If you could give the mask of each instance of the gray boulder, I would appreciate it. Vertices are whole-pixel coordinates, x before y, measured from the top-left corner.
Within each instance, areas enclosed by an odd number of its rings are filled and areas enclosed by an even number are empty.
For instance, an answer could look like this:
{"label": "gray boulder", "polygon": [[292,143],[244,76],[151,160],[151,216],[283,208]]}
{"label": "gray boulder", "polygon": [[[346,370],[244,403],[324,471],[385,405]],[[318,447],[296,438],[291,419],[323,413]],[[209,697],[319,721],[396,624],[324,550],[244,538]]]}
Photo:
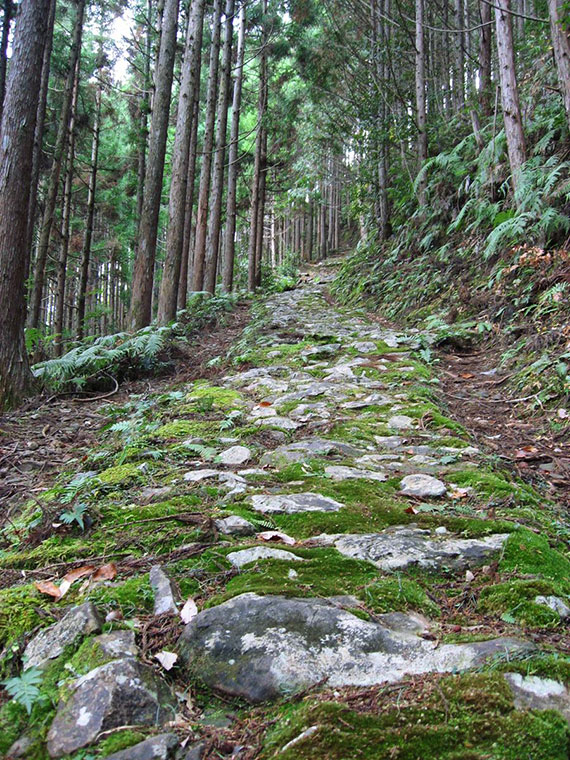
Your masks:
{"label": "gray boulder", "polygon": [[237,515],[231,515],[226,518],[222,518],[215,520],[216,529],[221,533],[225,535],[234,535],[243,536],[250,535],[256,532],[255,526],[247,520]]}
{"label": "gray boulder", "polygon": [[166,733],[154,736],[128,748],[106,756],[103,760],[170,760],[175,757],[179,746],[179,740],[175,733]]}
{"label": "gray boulder", "polygon": [[534,602],[537,604],[549,607],[553,611],[559,615],[561,620],[567,620],[570,616],[570,607],[559,597],[552,595],[546,596],[540,595],[535,597]]}
{"label": "gray boulder", "polygon": [[462,539],[444,534],[432,538],[430,531],[412,527],[397,526],[375,534],[341,534],[330,536],[325,534],[311,539],[311,544],[334,545],[337,550],[347,557],[368,561],[385,571],[401,570],[413,566],[429,569],[449,569],[459,570],[488,563],[494,556],[500,553],[509,534],[493,534],[484,538]]}
{"label": "gray boulder", "polygon": [[335,512],[342,508],[344,505],[328,497],[313,493],[307,492],[308,493],[284,494],[273,495],[271,494],[258,494],[251,497],[252,506],[255,511],[266,513],[285,513],[289,514],[293,513],[321,511],[322,512]]}
{"label": "gray boulder", "polygon": [[445,484],[438,479],[430,475],[424,474],[410,474],[402,479],[400,484],[401,488],[401,494],[406,495],[415,496],[421,498],[437,498],[445,495],[447,491]]}
{"label": "gray boulder", "polygon": [[222,464],[230,466],[239,466],[245,464],[251,458],[252,454],[251,450],[249,448],[239,445],[228,448],[219,455],[219,459]]}
{"label": "gray boulder", "polygon": [[226,558],[234,567],[240,568],[252,562],[269,559],[275,559],[289,561],[302,561],[304,559],[290,552],[285,550],[274,548],[261,546],[257,546],[230,553]]}
{"label": "gray boulder", "polygon": [[121,726],[147,726],[162,725],[174,716],[175,699],[166,685],[149,666],[144,665],[133,658],[129,657],[111,662],[94,669],[74,683],[69,699],[60,703],[47,736],[47,746],[50,756],[55,758],[72,753],[93,743],[101,732]]}
{"label": "gray boulder", "polygon": [[60,656],[63,652],[66,646],[74,644],[82,637],[101,630],[103,622],[95,606],[90,601],[76,607],[71,608],[58,622],[39,632],[29,643],[24,652],[25,669],[32,667],[43,667],[48,664],[50,660]]}
{"label": "gray boulder", "polygon": [[540,710],[552,709],[561,712],[570,724],[570,692],[563,684],[552,679],[548,679],[535,676],[523,676],[518,673],[505,673],[504,676],[508,683],[513,694],[515,707],[522,709],[526,708]]}
{"label": "gray boulder", "polygon": [[160,565],[156,565],[151,567],[149,575],[149,580],[154,596],[154,614],[157,615],[168,613],[175,615],[177,612],[176,598],[178,594],[177,590]]}
{"label": "gray boulder", "polygon": [[413,628],[416,622],[406,625],[397,617],[391,625],[366,621],[341,608],[333,600],[288,598],[247,593],[200,613],[186,627],[177,645],[182,661],[193,675],[201,678],[206,684],[227,694],[242,697],[253,703],[273,699],[311,687],[325,679],[330,687],[371,685],[398,681],[408,674],[450,671],[478,666],[494,655],[522,653],[533,648],[524,642],[507,638],[469,644],[438,644],[416,634]]}
{"label": "gray boulder", "polygon": [[270,465],[276,467],[283,467],[289,464],[303,462],[310,458],[323,457],[333,453],[342,454],[349,456],[356,456],[365,452],[349,444],[319,438],[315,437],[306,439],[287,445],[279,447],[263,455],[260,461],[262,465]]}
{"label": "gray boulder", "polygon": [[135,635],[133,630],[119,630],[108,633],[102,634],[96,637],[95,641],[102,655],[109,659],[119,659],[125,657],[132,657],[136,656],[138,652],[138,648],[135,643]]}

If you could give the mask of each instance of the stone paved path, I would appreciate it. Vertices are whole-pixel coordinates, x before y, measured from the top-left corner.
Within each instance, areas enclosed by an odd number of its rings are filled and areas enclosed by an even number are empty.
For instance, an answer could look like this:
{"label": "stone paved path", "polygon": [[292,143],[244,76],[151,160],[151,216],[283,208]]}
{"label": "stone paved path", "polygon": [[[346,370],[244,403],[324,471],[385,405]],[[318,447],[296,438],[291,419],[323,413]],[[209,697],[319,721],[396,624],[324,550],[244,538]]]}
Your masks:
{"label": "stone paved path", "polygon": [[[106,444],[107,456],[92,456],[93,468],[72,481],[95,518],[90,536],[46,541],[34,556],[46,559],[111,554],[113,533],[126,550],[116,558],[118,577],[68,592],[76,606],[59,622],[28,642],[27,663],[58,675],[50,694],[56,713],[43,713],[47,733],[24,729],[11,755],[41,757],[45,746],[51,757],[94,757],[133,758],[183,757],[384,758],[527,758],[553,760],[566,757],[566,720],[569,716],[564,631],[568,618],[569,565],[556,539],[555,514],[539,495],[497,471],[437,403],[437,377],[415,357],[421,336],[387,329],[357,313],[331,306],[325,292],[329,273],[324,267],[302,288],[273,296],[258,305],[251,325],[233,351],[233,369],[215,386],[202,381],[125,410],[133,428],[121,444]],[[23,552],[8,558],[14,568],[30,565],[34,557]],[[157,663],[166,651],[177,663],[166,673]],[[141,742],[150,731],[163,731],[158,739]],[[215,695],[239,700],[231,709]],[[49,498],[61,499],[64,485]]]}

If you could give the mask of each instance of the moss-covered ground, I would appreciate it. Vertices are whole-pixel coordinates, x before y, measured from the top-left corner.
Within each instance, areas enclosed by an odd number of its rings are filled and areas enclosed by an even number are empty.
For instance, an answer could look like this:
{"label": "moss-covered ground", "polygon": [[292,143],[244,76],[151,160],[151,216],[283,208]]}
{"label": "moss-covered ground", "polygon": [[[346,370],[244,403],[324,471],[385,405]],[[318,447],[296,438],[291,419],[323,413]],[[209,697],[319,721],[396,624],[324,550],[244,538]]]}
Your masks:
{"label": "moss-covered ground", "polygon": [[[122,625],[134,628],[141,644],[141,623],[152,614],[153,596],[148,573],[153,564],[162,564],[185,598],[192,596],[201,610],[245,592],[303,597],[347,596],[346,607],[365,620],[393,610],[424,614],[435,637],[445,643],[507,635],[535,638],[538,650],[514,662],[495,661],[478,673],[414,678],[394,686],[332,691],[253,711],[239,704],[235,733],[251,719],[260,723],[251,757],[400,759],[421,760],[561,760],[567,756],[566,724],[556,712],[516,710],[502,671],[568,680],[570,667],[563,647],[565,624],[558,613],[534,600],[552,595],[568,603],[570,570],[564,531],[556,506],[540,491],[522,482],[475,445],[462,425],[449,417],[433,369],[411,354],[415,338],[361,334],[366,323],[352,310],[331,307],[316,288],[299,301],[297,321],[279,323],[279,310],[258,304],[253,321],[232,351],[231,375],[131,397],[123,406],[107,406],[108,426],[97,447],[77,453],[77,463],[13,515],[0,536],[0,670],[5,678],[20,673],[22,651],[34,632],[57,619],[65,607],[90,599]],[[472,577],[450,569],[383,572],[369,562],[345,558],[333,547],[312,546],[308,540],[324,533],[376,533],[390,526],[413,524],[432,532],[439,527],[462,539],[509,533],[503,550],[487,567],[473,566]],[[54,661],[43,676],[40,696],[29,715],[16,701],[6,701],[0,708],[0,756],[23,731],[33,737],[27,758],[46,759],[44,737],[66,682],[101,662],[92,637]],[[256,530],[279,529],[294,539],[295,545],[273,543],[305,560],[294,564],[275,559],[251,563],[238,572],[227,559],[229,552],[261,544],[258,538],[219,535],[214,520],[231,515],[247,518]],[[341,502],[339,511],[263,515],[252,510],[251,495],[314,492]],[[309,454],[300,461],[264,466],[262,458],[270,449],[316,437],[353,445],[358,453]],[[118,575],[107,581],[76,582],[60,602],[38,592],[34,582],[51,578],[57,584],[69,570],[88,563],[96,567],[114,561]],[[176,669],[169,676],[184,698],[181,708],[187,725],[200,734],[198,713],[216,700],[198,681],[187,684]],[[442,499],[411,499],[400,494],[402,476],[413,473],[429,474],[444,481],[448,491]],[[148,733],[144,727],[115,732],[72,760],[101,757],[140,741]],[[287,418],[302,404],[325,404],[326,416],[317,410],[294,431],[259,424],[272,412]],[[331,465],[370,468],[386,473],[384,482],[363,477],[335,481],[325,470]],[[237,444],[250,448],[248,463],[234,467],[222,464],[221,453]],[[347,373],[312,396],[303,392],[313,383],[323,383],[334,366]],[[393,430],[388,421],[395,415],[411,417],[410,428]],[[356,408],[350,404],[376,392],[385,397]],[[197,482],[190,475],[206,467],[218,474]],[[312,733],[283,752],[281,748],[312,726]],[[243,478],[242,488],[223,480],[232,472]],[[362,340],[374,343],[363,353],[355,345]],[[244,382],[230,378],[253,369]],[[275,313],[278,326],[266,329]]]}

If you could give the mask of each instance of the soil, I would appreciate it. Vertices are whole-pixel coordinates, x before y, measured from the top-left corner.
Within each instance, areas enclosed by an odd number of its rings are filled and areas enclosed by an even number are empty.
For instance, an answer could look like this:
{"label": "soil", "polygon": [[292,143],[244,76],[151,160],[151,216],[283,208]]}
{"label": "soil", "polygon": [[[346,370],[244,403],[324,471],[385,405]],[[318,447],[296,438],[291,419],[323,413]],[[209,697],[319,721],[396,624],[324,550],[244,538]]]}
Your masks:
{"label": "soil", "polygon": [[445,401],[451,416],[464,426],[482,449],[494,454],[519,477],[556,502],[567,517],[570,506],[570,423],[563,426],[552,422],[565,423],[554,411],[535,406],[537,397],[519,399],[514,396],[508,386],[509,374],[499,369],[500,351],[493,345],[472,352],[450,351],[441,354],[438,369]]}
{"label": "soil", "polygon": [[105,410],[112,406],[121,406],[134,394],[152,393],[200,378],[211,380],[225,373],[228,365],[223,361],[215,366],[209,366],[208,362],[215,356],[224,356],[243,330],[249,319],[249,302],[239,303],[222,324],[213,323],[200,331],[190,345],[177,347],[177,360],[169,374],[124,383],[113,393],[92,394],[88,396],[68,394],[49,396],[45,394],[29,399],[26,404],[14,411],[0,416],[0,527],[21,503],[48,488],[59,472],[95,445],[100,429],[110,422]]}

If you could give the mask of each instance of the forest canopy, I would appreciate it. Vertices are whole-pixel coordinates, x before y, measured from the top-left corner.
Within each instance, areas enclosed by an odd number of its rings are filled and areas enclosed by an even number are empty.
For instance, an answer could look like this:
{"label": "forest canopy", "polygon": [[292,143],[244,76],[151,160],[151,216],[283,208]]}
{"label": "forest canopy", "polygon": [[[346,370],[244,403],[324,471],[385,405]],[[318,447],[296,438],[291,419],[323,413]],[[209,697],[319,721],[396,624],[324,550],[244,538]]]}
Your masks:
{"label": "forest canopy", "polygon": [[[520,245],[560,252],[568,239],[568,126],[570,118],[570,52],[567,3],[557,0],[321,0],[182,0],[98,2],[83,0],[4,0],[0,46],[1,155],[0,218],[0,397],[4,406],[15,402],[33,386],[31,366],[60,357],[103,336],[168,325],[189,305],[189,294],[255,290],[275,272],[359,246],[353,268],[338,285],[346,297],[365,291],[379,302],[385,277],[378,264],[391,259],[398,269],[422,265],[428,294],[438,290],[438,276],[483,262],[514,264],[505,253]],[[567,296],[568,281],[554,279],[554,284]]]}

